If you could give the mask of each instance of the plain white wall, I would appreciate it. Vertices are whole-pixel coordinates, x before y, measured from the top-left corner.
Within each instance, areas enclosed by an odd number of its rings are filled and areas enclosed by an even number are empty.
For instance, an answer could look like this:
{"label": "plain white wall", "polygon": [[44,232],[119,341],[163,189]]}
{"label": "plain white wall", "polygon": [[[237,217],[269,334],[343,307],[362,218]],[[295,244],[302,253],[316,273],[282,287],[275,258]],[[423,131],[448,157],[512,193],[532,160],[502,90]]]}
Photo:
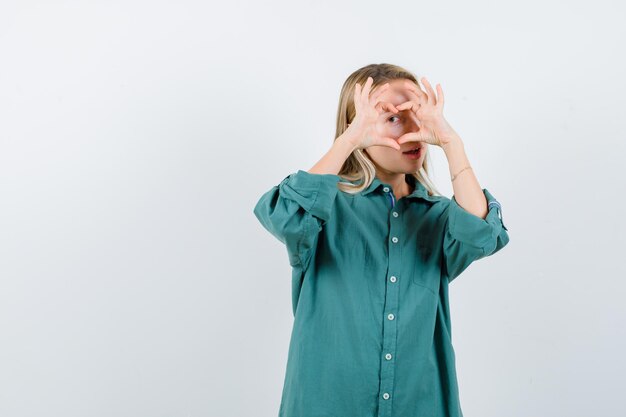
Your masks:
{"label": "plain white wall", "polygon": [[[222,416],[277,416],[291,327],[290,269],[285,248],[259,225],[251,210],[260,196],[293,171],[310,168],[332,144],[339,91],[345,78],[358,67],[383,61],[400,65],[443,86],[446,99],[445,116],[460,134],[480,184],[499,199],[511,241],[498,255],[476,262],[451,285],[452,323],[462,406],[466,416],[622,416],[626,378],[624,228],[625,157],[624,116],[625,80],[623,3],[615,1],[447,2],[199,2],[180,1],[3,1],[0,12],[0,416]],[[449,197],[452,190],[444,154],[431,147],[437,187]]]}

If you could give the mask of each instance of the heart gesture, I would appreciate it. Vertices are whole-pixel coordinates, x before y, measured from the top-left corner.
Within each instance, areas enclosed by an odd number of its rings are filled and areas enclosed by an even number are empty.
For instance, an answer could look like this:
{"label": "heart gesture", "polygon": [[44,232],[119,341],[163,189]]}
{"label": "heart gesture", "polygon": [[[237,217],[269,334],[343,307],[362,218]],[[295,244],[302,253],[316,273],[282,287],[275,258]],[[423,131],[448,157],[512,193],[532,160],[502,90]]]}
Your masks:
{"label": "heart gesture", "polygon": [[414,114],[417,119],[419,128],[418,132],[410,132],[403,135],[398,139],[398,144],[414,141],[420,141],[442,147],[452,140],[456,133],[443,116],[444,95],[440,83],[436,86],[438,94],[437,96],[425,76],[420,79],[426,88],[424,92],[418,85],[406,79],[403,84],[405,92],[408,94],[409,100],[395,107],[401,111],[409,109]]}

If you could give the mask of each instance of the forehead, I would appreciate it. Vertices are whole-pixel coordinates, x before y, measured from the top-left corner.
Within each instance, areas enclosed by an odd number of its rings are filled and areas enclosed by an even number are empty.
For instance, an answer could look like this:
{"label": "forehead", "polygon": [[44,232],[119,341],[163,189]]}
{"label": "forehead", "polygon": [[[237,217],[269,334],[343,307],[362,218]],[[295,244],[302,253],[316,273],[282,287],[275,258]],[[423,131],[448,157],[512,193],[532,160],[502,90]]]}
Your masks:
{"label": "forehead", "polygon": [[[390,86],[387,91],[382,95],[386,101],[390,102],[394,105],[398,105],[409,100],[409,96],[406,93],[404,86],[405,79],[397,79],[389,81]],[[382,86],[378,86],[377,89],[381,87]]]}

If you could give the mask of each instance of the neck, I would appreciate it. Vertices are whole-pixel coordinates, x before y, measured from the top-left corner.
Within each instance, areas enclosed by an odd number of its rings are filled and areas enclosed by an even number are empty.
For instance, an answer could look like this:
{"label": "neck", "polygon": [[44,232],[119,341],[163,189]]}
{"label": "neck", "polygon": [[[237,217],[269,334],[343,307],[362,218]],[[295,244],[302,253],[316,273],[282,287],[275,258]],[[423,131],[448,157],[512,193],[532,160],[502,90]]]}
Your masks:
{"label": "neck", "polygon": [[390,174],[381,172],[377,172],[376,176],[381,180],[379,181],[389,184],[392,188],[395,194],[398,199],[413,192],[411,185],[406,182],[405,175],[407,174],[401,173],[396,173]]}

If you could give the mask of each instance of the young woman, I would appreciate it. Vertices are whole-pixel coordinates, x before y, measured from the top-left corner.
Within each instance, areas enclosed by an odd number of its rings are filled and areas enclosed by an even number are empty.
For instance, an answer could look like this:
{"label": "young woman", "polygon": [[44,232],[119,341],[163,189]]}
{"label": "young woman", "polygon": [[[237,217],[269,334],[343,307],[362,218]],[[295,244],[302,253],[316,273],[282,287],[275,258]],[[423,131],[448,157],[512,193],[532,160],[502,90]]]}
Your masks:
{"label": "young woman", "polygon": [[[443,89],[437,84],[437,95],[425,77],[421,89],[415,76],[402,68],[386,63],[361,67],[347,79],[341,91],[336,138],[330,150],[309,171],[297,170],[264,194],[253,209],[260,223],[286,246],[292,271],[292,302],[294,317],[279,417],[461,417],[449,308],[448,285],[474,261],[495,253],[510,240],[502,220],[501,207],[489,191],[481,188],[470,166],[461,139],[443,116]],[[429,179],[426,158],[431,147],[441,148],[448,160],[454,194],[451,199],[438,194]]]}

